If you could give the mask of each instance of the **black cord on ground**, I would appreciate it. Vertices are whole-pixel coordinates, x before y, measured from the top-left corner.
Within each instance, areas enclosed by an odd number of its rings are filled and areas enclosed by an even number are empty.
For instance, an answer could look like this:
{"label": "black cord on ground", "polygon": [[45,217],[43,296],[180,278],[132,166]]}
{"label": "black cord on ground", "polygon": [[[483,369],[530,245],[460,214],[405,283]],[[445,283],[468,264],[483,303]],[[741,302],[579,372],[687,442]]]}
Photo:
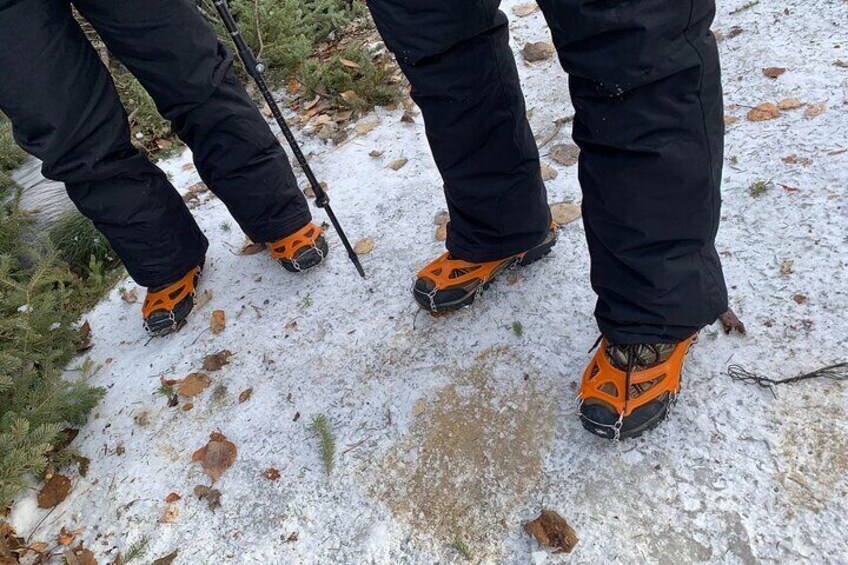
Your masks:
{"label": "black cord on ground", "polygon": [[728,366],[727,374],[734,380],[750,384],[754,384],[766,388],[770,388],[776,385],[788,384],[805,380],[820,378],[837,381],[848,381],[848,362],[845,362],[827,366],[811,372],[796,376],[782,379],[774,379],[751,372],[736,364]]}

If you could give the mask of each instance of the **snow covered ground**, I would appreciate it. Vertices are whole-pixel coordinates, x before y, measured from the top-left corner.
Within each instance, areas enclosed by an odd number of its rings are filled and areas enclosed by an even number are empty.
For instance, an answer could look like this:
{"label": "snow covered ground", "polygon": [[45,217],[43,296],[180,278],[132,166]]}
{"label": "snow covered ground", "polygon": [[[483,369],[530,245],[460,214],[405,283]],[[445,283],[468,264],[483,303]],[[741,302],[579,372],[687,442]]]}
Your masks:
{"label": "snow covered ground", "polygon": [[[580,221],[565,226],[554,254],[519,274],[516,284],[498,283],[473,308],[439,319],[419,312],[408,292],[415,272],[443,248],[434,238],[433,216],[446,206],[421,123],[400,123],[401,111],[377,111],[378,128],[335,149],[310,137],[305,144],[319,177],[328,182],[335,210],[352,240],[370,236],[375,250],[361,258],[369,278],[359,280],[332,231],[327,265],[303,276],[284,272],[265,255],[239,256],[243,237],[219,200],[212,199],[194,211],[212,243],[201,289],[213,294],[178,335],[148,342],[140,323],[140,305],[126,305],[116,289],[88,315],[95,344],[88,356],[103,368],[91,379],[109,392],[73,445],[92,461],[86,478],[76,476],[70,497],[43,520],[32,538],[53,539],[61,526],[85,529],[80,539],[104,561],[142,539],[149,540],[141,564],[178,550],[177,564],[464,563],[453,542],[462,540],[476,563],[848,563],[845,517],[848,511],[848,384],[813,380],[771,391],[734,382],[724,373],[731,362],[777,378],[795,375],[848,358],[848,67],[848,18],[848,4],[840,0],[766,0],[732,15],[744,0],[721,0],[715,30],[721,31],[727,114],[741,119],[728,127],[723,222],[718,239],[734,308],[748,326],[748,337],[724,336],[716,326],[705,329],[688,362],[683,392],[668,422],[639,440],[612,444],[585,433],[574,414],[576,385],[597,334],[588,277],[588,258]],[[528,66],[518,57],[532,124],[540,139],[553,132],[553,121],[572,114],[564,76],[554,59]],[[209,482],[191,456],[217,430],[239,448],[235,464],[218,480],[222,506],[214,511],[192,494],[193,486]],[[160,376],[179,379],[200,369],[203,356],[224,349],[235,354],[186,413],[157,394]],[[544,507],[560,512],[581,539],[570,556],[547,555],[520,528]],[[807,103],[828,102],[824,114],[805,119],[803,106],[769,122],[746,121],[749,107],[792,97]],[[309,423],[317,414],[326,414],[337,440],[336,469],[327,477]],[[516,53],[527,41],[549,40],[540,12],[516,19],[507,0]],[[560,175],[548,184],[551,202],[581,200],[574,167],[562,167],[544,158]],[[35,509],[34,496],[16,504],[11,521],[26,535],[47,512]],[[186,154],[161,164],[182,191],[198,180]],[[226,311],[226,329],[217,335],[207,330],[213,308]],[[163,521],[166,495],[180,493],[175,520]],[[789,68],[777,80],[764,77],[761,69],[772,66]],[[748,186],[762,179],[770,189],[754,198]],[[410,161],[397,172],[386,165],[400,156]],[[548,146],[570,141],[566,126]],[[281,473],[275,482],[262,475],[271,466]],[[240,404],[238,395],[252,386],[252,398]],[[517,321],[524,327],[520,337],[510,327]]]}

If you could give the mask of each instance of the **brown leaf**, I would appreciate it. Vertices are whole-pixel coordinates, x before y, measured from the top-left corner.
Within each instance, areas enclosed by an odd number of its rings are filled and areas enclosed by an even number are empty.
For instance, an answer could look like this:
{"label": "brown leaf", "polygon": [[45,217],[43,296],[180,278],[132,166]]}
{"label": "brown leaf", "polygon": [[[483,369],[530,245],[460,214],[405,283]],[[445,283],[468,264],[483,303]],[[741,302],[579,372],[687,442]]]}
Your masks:
{"label": "brown leaf", "polygon": [[553,55],[555,51],[554,46],[548,42],[541,41],[539,42],[532,42],[526,43],[522,51],[525,61],[530,62],[535,62],[550,59]]}
{"label": "brown leaf", "polygon": [[63,526],[60,531],[57,537],[57,541],[60,545],[69,546],[73,542],[74,538],[84,530],[84,528],[81,528],[73,530],[68,530]]}
{"label": "brown leaf", "polygon": [[378,158],[382,156],[384,152],[380,150],[373,150],[369,152],[369,156],[373,158]]}
{"label": "brown leaf", "polygon": [[781,115],[780,111],[776,105],[772,103],[763,103],[748,111],[747,116],[747,120],[757,122],[771,120],[776,118]]}
{"label": "brown leaf", "polygon": [[191,402],[187,402],[181,406],[181,411],[186,412],[191,411],[194,407],[193,403]]}
{"label": "brown leaf", "polygon": [[725,115],[724,120],[725,126],[733,125],[739,121],[739,117],[729,115]]}
{"label": "brown leaf", "polygon": [[178,506],[174,504],[167,504],[163,513],[162,518],[162,523],[172,523],[176,521],[180,514],[180,510]]}
{"label": "brown leaf", "polygon": [[442,224],[437,227],[435,232],[434,237],[436,241],[446,241],[447,235],[447,224]]}
{"label": "brown leaf", "polygon": [[196,451],[192,456],[192,460],[196,462],[200,462],[205,472],[211,478],[213,485],[217,480],[234,462],[237,454],[236,446],[221,434],[217,432],[213,432],[210,436],[210,440],[207,444]]}
{"label": "brown leaf", "polygon": [[374,241],[370,238],[366,237],[366,238],[361,239],[354,245],[354,249],[355,253],[360,254],[367,254],[371,252],[374,247]]}
{"label": "brown leaf", "polygon": [[538,6],[534,1],[529,3],[521,4],[513,7],[513,13],[518,17],[525,17],[537,11],[538,11]]}
{"label": "brown leaf", "polygon": [[203,360],[202,365],[204,370],[212,372],[220,370],[224,366],[228,364],[233,354],[230,350],[225,349],[216,353],[205,356]]}
{"label": "brown leaf", "polygon": [[79,547],[75,549],[69,549],[64,552],[63,556],[67,564],[68,565],[99,565],[96,560],[92,551]]}
{"label": "brown leaf", "polygon": [[204,193],[209,190],[206,184],[202,182],[198,182],[188,187],[188,192],[195,195]]}
{"label": "brown leaf", "polygon": [[223,310],[214,310],[211,317],[210,324],[210,328],[213,334],[220,334],[224,330],[226,325],[225,318],[225,314]]}
{"label": "brown leaf", "polygon": [[221,494],[219,490],[203,485],[196,485],[194,488],[194,493],[199,499],[207,501],[208,508],[213,511],[221,506],[220,500]]}
{"label": "brown leaf", "polygon": [[263,471],[263,476],[268,479],[272,481],[278,481],[281,475],[278,469],[271,467]]}
{"label": "brown leaf", "polygon": [[802,294],[796,294],[793,296],[793,300],[798,304],[803,304],[807,302],[807,296]]}
{"label": "brown leaf", "polygon": [[269,104],[266,102],[264,102],[260,112],[267,118],[271,118],[273,117],[273,113],[271,109]]}
{"label": "brown leaf", "polygon": [[526,532],[534,537],[539,544],[543,546],[557,548],[556,553],[570,553],[579,541],[573,528],[558,514],[554,511],[543,509],[537,518],[524,524],[524,528]]}
{"label": "brown leaf", "polygon": [[265,250],[267,246],[265,243],[255,243],[249,240],[247,240],[244,245],[241,249],[239,253],[241,255],[248,256],[257,254]]}
{"label": "brown leaf", "polygon": [[193,163],[189,162],[187,162],[181,166],[181,170],[185,171],[189,171],[194,169],[195,167]]}
{"label": "brown leaf", "polygon": [[581,216],[581,209],[579,205],[567,202],[562,202],[551,205],[551,212],[554,222],[561,226],[573,222]]}
{"label": "brown leaf", "polygon": [[163,557],[157,559],[153,561],[151,565],[171,565],[178,555],[178,551],[174,549],[174,551],[167,555]]}
{"label": "brown leaf", "polygon": [[787,68],[777,67],[768,67],[762,69],[763,75],[768,78],[773,79],[777,78],[786,72]]}
{"label": "brown leaf", "polygon": [[824,113],[827,107],[827,101],[823,101],[813,104],[808,104],[804,112],[804,118],[811,119],[817,117]]}
{"label": "brown leaf", "polygon": [[125,289],[121,291],[120,296],[123,301],[129,304],[135,304],[138,300],[137,294],[135,289],[131,290]]}
{"label": "brown leaf", "polygon": [[80,328],[79,333],[79,339],[77,347],[77,352],[83,352],[89,350],[93,346],[92,341],[92,333],[90,323],[86,320]]}
{"label": "brown leaf", "polygon": [[571,166],[577,163],[580,151],[576,145],[572,144],[559,144],[551,147],[550,154],[551,159],[560,164],[566,166]]}
{"label": "brown leaf", "polygon": [[808,166],[812,163],[812,159],[808,158],[799,158],[796,154],[792,154],[782,158],[782,162],[789,165],[795,165]]}
{"label": "brown leaf", "polygon": [[353,61],[347,59],[341,58],[339,58],[339,62],[346,67],[354,69],[359,69],[360,65],[357,63]]}
{"label": "brown leaf", "polygon": [[406,110],[403,114],[400,120],[401,122],[406,123],[415,123],[414,112],[410,110]]}
{"label": "brown leaf", "polygon": [[239,395],[238,400],[239,403],[243,403],[249,400],[252,396],[253,391],[252,387],[242,391]]}
{"label": "brown leaf", "polygon": [[199,394],[211,385],[211,379],[208,375],[201,373],[191,373],[178,384],[177,393],[183,397],[192,397]]}
{"label": "brown leaf", "polygon": [[719,317],[721,323],[725,334],[729,334],[735,330],[741,335],[746,335],[747,332],[744,323],[740,320],[732,309],[729,309]]}
{"label": "brown leaf", "polygon": [[374,129],[379,125],[379,120],[375,119],[372,119],[367,121],[363,120],[357,123],[354,129],[355,133],[360,136],[364,135],[368,133]]}
{"label": "brown leaf", "polygon": [[777,106],[780,111],[801,108],[802,104],[800,100],[796,98],[787,98],[778,102]]}
{"label": "brown leaf", "polygon": [[68,477],[58,474],[54,474],[45,484],[42,488],[37,497],[39,509],[53,508],[66,499],[71,487],[71,482]]}
{"label": "brown leaf", "polygon": [[157,139],[156,142],[158,148],[163,149],[171,148],[173,146],[173,142],[169,140],[165,139]]}
{"label": "brown leaf", "polygon": [[404,167],[408,163],[408,159],[404,158],[400,158],[392,161],[388,165],[388,167],[395,171],[397,171]]}
{"label": "brown leaf", "polygon": [[177,493],[175,492],[171,492],[166,496],[165,501],[167,503],[173,503],[179,500],[181,500],[181,496]]}
{"label": "brown leaf", "polygon": [[557,178],[558,174],[557,170],[549,166],[542,164],[541,167],[541,176],[542,180],[546,182],[553,180]]}

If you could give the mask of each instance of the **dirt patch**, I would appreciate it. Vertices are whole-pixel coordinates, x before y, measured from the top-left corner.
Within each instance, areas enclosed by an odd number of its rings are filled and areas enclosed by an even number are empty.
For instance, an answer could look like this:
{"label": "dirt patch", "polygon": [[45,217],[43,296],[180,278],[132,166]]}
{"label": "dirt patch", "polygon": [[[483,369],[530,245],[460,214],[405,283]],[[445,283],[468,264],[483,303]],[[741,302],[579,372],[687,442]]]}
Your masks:
{"label": "dirt patch", "polygon": [[522,525],[514,512],[541,475],[544,457],[552,445],[555,404],[550,391],[536,390],[531,365],[506,348],[483,351],[469,367],[458,367],[451,371],[451,382],[428,403],[428,409],[417,418],[410,431],[381,463],[381,482],[375,489],[397,518],[412,525],[414,542],[445,547],[463,543],[475,560],[499,554],[502,540]]}

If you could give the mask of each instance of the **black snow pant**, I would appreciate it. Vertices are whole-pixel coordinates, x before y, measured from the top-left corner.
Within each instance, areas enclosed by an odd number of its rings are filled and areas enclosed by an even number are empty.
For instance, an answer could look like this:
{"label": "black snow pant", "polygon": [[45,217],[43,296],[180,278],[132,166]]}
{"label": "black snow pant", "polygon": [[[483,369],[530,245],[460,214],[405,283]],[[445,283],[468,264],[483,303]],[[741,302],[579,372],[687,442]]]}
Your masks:
{"label": "black snow pant", "polygon": [[[580,148],[579,177],[583,192],[583,218],[591,259],[591,281],[598,298],[595,314],[601,331],[613,344],[680,341],[713,321],[727,309],[727,295],[720,263],[714,244],[720,216],[720,186],[723,146],[723,109],[718,54],[710,26],[715,12],[714,0],[538,0],[552,33],[561,64],[568,73],[571,98],[575,109],[573,136]],[[367,0],[387,47],[394,53],[411,84],[413,99],[420,106],[434,157],[443,178],[450,215],[447,248],[456,257],[472,261],[494,260],[525,250],[543,238],[550,220],[537,149],[527,119],[505,15],[498,10],[500,0]]]}
{"label": "black snow pant", "polygon": [[[74,19],[70,0],[0,0],[0,108],[12,121],[15,138],[23,148],[43,161],[43,176],[65,183],[72,201],[104,233],[134,279],[142,286],[161,286],[175,281],[203,260],[208,243],[180,197],[165,175],[131,145],[127,117],[106,68]],[[135,75],[154,100],[160,113],[171,122],[174,132],[191,148],[198,172],[207,185],[222,200],[247,235],[256,242],[267,242],[286,236],[307,224],[311,219],[308,205],[298,187],[285,153],[231,70],[232,58],[199,13],[193,0],[73,0],[73,5],[95,28],[112,54]]]}

